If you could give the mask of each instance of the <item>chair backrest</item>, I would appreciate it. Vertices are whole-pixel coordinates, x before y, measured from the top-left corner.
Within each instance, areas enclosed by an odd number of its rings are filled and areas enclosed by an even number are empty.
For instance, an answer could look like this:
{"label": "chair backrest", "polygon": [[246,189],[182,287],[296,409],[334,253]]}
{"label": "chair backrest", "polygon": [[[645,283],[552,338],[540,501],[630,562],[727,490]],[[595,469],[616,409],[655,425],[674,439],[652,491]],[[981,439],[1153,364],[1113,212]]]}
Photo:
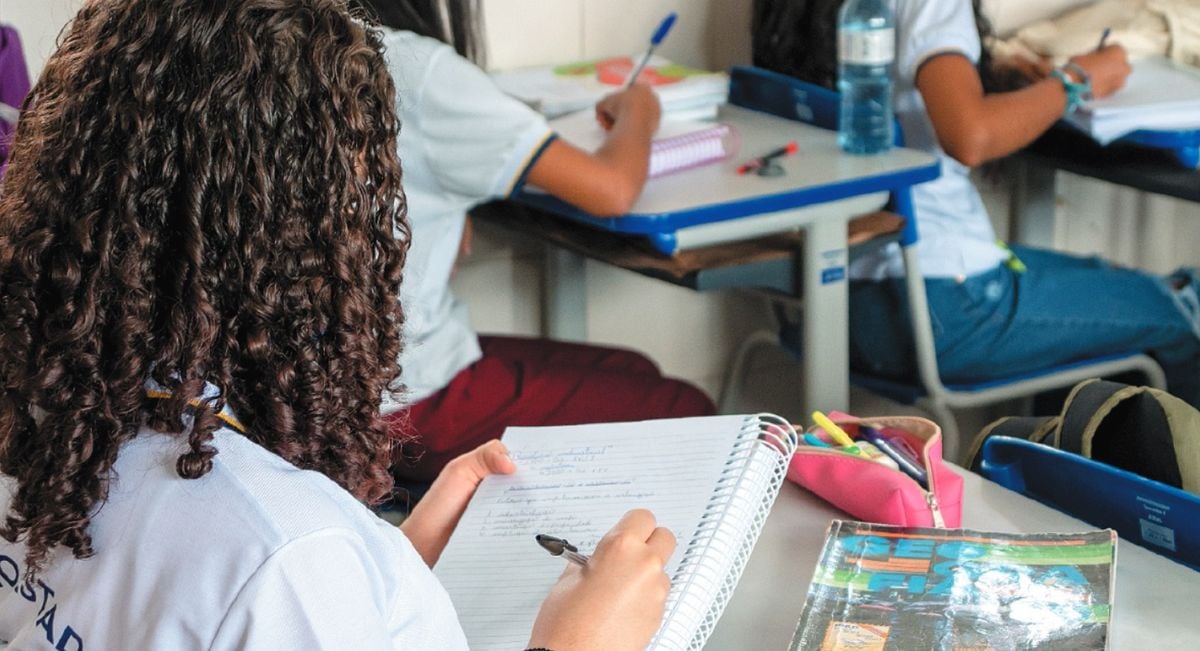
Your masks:
{"label": "chair backrest", "polygon": [[[840,113],[840,93],[822,86],[764,69],[751,66],[735,66],[731,69],[730,78],[729,103],[738,106],[801,122],[825,129],[834,130],[838,128]],[[894,124],[894,146],[900,146],[904,144],[902,131],[897,120]]]}
{"label": "chair backrest", "polygon": [[729,104],[760,111],[784,118],[802,122],[833,131],[838,125],[840,100],[838,92],[775,72],[750,66],[733,66],[730,75]]}

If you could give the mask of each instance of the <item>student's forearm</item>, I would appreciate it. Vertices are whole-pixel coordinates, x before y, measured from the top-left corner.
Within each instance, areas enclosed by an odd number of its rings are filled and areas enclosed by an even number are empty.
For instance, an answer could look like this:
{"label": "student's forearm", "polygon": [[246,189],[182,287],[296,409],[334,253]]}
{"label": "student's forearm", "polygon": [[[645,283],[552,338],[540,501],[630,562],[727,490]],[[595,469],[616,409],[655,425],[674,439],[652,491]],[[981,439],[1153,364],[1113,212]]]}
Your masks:
{"label": "student's forearm", "polygon": [[1024,148],[1035,140],[1061,118],[1066,107],[1067,97],[1061,83],[1055,79],[1046,79],[1018,91],[989,95],[983,98],[981,122],[987,136],[980,148],[969,157],[973,159],[968,165],[975,165],[1009,155]]}
{"label": "student's forearm", "polygon": [[962,55],[943,55],[930,60],[921,67],[916,82],[940,145],[951,157],[970,167],[1010,154],[1029,144],[1054,123],[1063,113],[1067,100],[1065,91],[1057,80],[1044,80],[1018,91],[986,95],[974,65]]}
{"label": "student's forearm", "polygon": [[594,153],[585,152],[561,140],[551,143],[529,171],[529,182],[594,215],[604,217],[618,216],[628,213],[640,194],[647,178],[652,137],[657,130],[659,119],[659,104],[652,91],[642,86],[636,87],[605,99],[597,107],[597,118],[611,127],[604,145]]}
{"label": "student's forearm", "polygon": [[652,137],[655,131],[644,121],[625,120],[614,125],[604,145],[596,152],[596,156],[611,172],[609,187],[611,204],[614,209],[613,214],[623,214],[628,211],[640,194],[648,176]]}

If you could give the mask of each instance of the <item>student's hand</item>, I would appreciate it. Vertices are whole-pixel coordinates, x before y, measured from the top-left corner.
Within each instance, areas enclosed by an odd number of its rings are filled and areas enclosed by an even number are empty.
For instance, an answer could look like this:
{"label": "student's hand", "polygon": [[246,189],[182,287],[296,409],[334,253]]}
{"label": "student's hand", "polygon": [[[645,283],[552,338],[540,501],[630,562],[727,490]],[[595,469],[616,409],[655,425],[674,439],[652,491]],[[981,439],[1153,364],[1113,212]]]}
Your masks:
{"label": "student's hand", "polygon": [[661,107],[657,96],[650,87],[644,84],[635,84],[628,89],[611,94],[602,99],[596,106],[596,116],[598,121],[605,130],[610,130],[617,124],[623,120],[636,123],[649,128],[649,133],[654,133],[657,129],[661,115]]}
{"label": "student's hand", "polygon": [[1124,85],[1131,69],[1125,49],[1119,45],[1111,45],[1097,51],[1073,57],[1070,60],[1085,70],[1091,78],[1093,97],[1100,98],[1109,96],[1121,89]]}
{"label": "student's hand", "polygon": [[492,440],[471,451],[452,460],[440,473],[427,492],[400,527],[427,565],[432,567],[440,556],[467,505],[481,481],[487,476],[494,474],[512,474],[516,468],[505,447],[499,440]]}
{"label": "student's hand", "polygon": [[674,535],[665,528],[657,527],[654,516],[647,510],[633,510],[626,514],[616,526],[601,540],[586,567],[570,563],[542,605],[534,626],[528,647],[578,651],[611,650],[643,650],[661,624],[670,584],[664,568],[676,546]]}

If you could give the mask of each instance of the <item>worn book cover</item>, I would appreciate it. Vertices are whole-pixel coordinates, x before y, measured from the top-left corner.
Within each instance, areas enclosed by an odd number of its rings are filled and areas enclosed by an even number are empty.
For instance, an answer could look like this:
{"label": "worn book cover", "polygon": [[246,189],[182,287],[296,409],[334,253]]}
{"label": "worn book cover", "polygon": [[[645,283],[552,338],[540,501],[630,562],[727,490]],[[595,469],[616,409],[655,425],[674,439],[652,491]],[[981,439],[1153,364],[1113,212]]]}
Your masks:
{"label": "worn book cover", "polygon": [[1010,534],[946,529],[908,528],[835,520],[831,525],[792,645],[793,651],[885,651],[919,649],[946,651],[1000,651],[1042,649],[1107,649],[1108,627],[1112,610],[1116,533],[1108,530],[1071,534]]}

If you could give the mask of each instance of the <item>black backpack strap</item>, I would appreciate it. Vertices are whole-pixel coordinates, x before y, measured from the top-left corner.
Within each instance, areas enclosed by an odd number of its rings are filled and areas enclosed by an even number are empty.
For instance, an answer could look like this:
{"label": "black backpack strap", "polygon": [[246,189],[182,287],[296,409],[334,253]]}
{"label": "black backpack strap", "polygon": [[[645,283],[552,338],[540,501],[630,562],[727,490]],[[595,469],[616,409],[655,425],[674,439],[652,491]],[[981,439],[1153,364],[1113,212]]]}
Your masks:
{"label": "black backpack strap", "polygon": [[1059,417],[1006,417],[993,422],[984,428],[974,440],[965,460],[966,467],[974,471],[978,471],[981,460],[981,450],[986,439],[995,436],[1004,436],[1029,440],[1035,442],[1041,442],[1057,430],[1060,421]]}
{"label": "black backpack strap", "polygon": [[1155,394],[1145,387],[1136,387],[1100,380],[1091,380],[1077,385],[1069,398],[1062,416],[1062,425],[1058,432],[1058,447],[1176,487],[1183,486],[1172,435],[1172,427],[1165,410]]}

